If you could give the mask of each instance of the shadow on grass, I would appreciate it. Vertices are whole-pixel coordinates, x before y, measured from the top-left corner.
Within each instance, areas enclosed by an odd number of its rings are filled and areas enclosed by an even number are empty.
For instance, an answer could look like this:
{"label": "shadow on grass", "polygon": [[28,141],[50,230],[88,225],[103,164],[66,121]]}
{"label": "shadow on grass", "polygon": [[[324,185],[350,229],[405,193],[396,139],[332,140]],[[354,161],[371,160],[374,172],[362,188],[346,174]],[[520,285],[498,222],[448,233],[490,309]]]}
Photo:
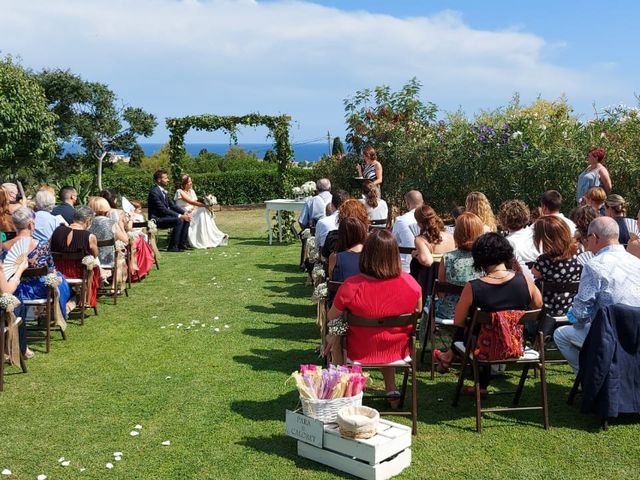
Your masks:
{"label": "shadow on grass", "polygon": [[290,323],[266,322],[263,323],[271,328],[247,328],[243,330],[243,334],[260,338],[275,339],[287,339],[296,341],[307,340],[319,340],[319,330],[317,325],[311,321]]}
{"label": "shadow on grass", "polygon": [[291,390],[271,400],[263,401],[243,400],[233,401],[231,404],[231,409],[245,418],[254,421],[285,421],[285,409],[294,410],[299,406],[299,395],[294,385],[293,381],[291,381]]}
{"label": "shadow on grass", "polygon": [[298,368],[299,364],[317,363],[322,363],[315,352],[315,346],[311,346],[307,349],[293,349],[285,350],[263,349],[251,349],[252,355],[238,355],[233,357],[233,361],[250,366],[255,371],[268,371],[281,372],[289,374]]}
{"label": "shadow on grass", "polygon": [[273,263],[275,264],[259,264],[253,265],[257,268],[268,270],[275,272],[289,273],[293,273],[303,275],[304,273],[299,266],[293,263],[279,264]]}
{"label": "shadow on grass", "polygon": [[347,474],[304,458],[297,455],[297,440],[282,434],[268,436],[258,437],[251,437],[241,440],[238,444],[266,454],[288,459],[294,462],[297,468],[322,472],[329,472],[337,478],[344,478],[346,479],[355,478]]}
{"label": "shadow on grass", "polygon": [[271,306],[257,305],[249,305],[245,307],[248,311],[270,315],[287,315],[292,317],[308,319],[309,323],[313,325],[313,319],[316,315],[316,307],[313,305],[298,305],[279,302],[274,302]]}

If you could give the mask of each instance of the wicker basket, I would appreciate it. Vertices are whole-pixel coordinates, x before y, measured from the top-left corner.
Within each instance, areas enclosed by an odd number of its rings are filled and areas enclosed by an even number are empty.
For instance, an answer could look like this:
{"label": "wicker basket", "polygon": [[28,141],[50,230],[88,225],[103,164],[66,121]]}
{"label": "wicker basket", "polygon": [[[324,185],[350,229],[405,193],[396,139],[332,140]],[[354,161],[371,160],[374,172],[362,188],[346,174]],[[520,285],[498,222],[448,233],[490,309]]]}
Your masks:
{"label": "wicker basket", "polygon": [[308,416],[321,421],[324,423],[335,423],[337,418],[338,411],[344,407],[355,406],[361,406],[363,394],[361,393],[355,396],[326,400],[318,400],[314,399],[300,398],[302,405],[303,413]]}
{"label": "wicker basket", "polygon": [[380,417],[378,411],[372,408],[364,406],[351,406],[344,407],[337,413],[337,422],[341,436],[354,439],[366,439],[375,436],[377,432],[377,428]]}

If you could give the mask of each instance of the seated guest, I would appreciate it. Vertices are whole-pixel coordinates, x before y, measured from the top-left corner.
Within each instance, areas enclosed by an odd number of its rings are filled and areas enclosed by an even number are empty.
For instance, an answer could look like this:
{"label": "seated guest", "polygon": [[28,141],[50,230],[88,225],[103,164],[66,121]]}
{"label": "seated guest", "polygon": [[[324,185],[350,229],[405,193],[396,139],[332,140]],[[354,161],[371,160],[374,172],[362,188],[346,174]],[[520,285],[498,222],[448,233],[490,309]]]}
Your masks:
{"label": "seated guest", "polygon": [[306,228],[314,227],[319,220],[325,216],[326,206],[331,202],[332,196],[330,191],[331,189],[331,183],[329,179],[325,178],[321,178],[316,183],[317,194],[308,200],[305,204],[300,214],[298,221],[303,229]]}
{"label": "seated guest", "polygon": [[[28,268],[47,267],[49,273],[55,273],[61,281],[58,286],[60,313],[66,320],[68,311],[67,304],[71,295],[70,287],[60,272],[57,272],[51,255],[48,240],[34,238],[35,224],[33,211],[27,207],[22,207],[13,212],[13,222],[17,230],[16,237],[3,243],[2,257],[3,261],[10,248],[19,240],[26,238],[30,239],[29,252],[27,256]],[[20,300],[36,300],[48,298],[49,288],[45,283],[45,276],[23,279],[13,294]],[[27,309],[23,304],[14,311],[17,317],[26,318]],[[20,336],[25,335],[25,339],[23,343],[26,347],[26,327],[24,321],[21,326]],[[27,350],[23,350],[28,358],[34,355]]]}
{"label": "seated guest", "polygon": [[[516,273],[510,268],[515,261],[512,248],[507,239],[496,233],[485,233],[476,240],[472,248],[472,253],[475,270],[483,273],[482,277],[470,281],[465,285],[455,310],[454,319],[454,325],[461,328],[465,327],[468,317],[478,308],[486,312],[524,311],[542,306],[542,300],[540,292],[533,282],[521,273]],[[482,395],[486,395],[491,375],[491,367],[481,367],[480,374],[480,387]],[[465,387],[464,394],[475,394],[473,387]]]}
{"label": "seated guest", "polygon": [[567,225],[573,237],[575,235],[576,227],[574,222],[564,216],[560,211],[562,205],[563,199],[560,193],[554,190],[548,190],[542,194],[540,201],[540,211],[541,215],[553,215],[562,219]]}
{"label": "seated guest", "polygon": [[169,252],[181,252],[188,248],[187,243],[189,224],[191,217],[185,210],[175,204],[173,200],[165,189],[169,183],[168,173],[165,170],[161,169],[155,172],[153,177],[155,184],[150,191],[148,197],[148,210],[150,218],[156,223],[157,227],[162,229],[169,228],[173,229],[169,242],[168,249]]}
{"label": "seated guest", "polygon": [[415,238],[415,249],[412,255],[423,266],[428,267],[432,265],[434,261],[434,255],[450,252],[456,248],[453,235],[445,230],[443,221],[429,205],[425,204],[415,210],[415,216],[420,232]]}
{"label": "seated guest", "polygon": [[379,190],[373,182],[369,180],[363,180],[363,197],[361,201],[367,209],[368,215],[370,220],[387,220],[388,216],[388,207],[386,202],[380,198]]}
{"label": "seated guest", "polygon": [[604,189],[600,187],[592,187],[588,189],[585,195],[583,204],[590,206],[600,213],[601,217],[605,215],[605,207],[604,205],[607,195]]}
{"label": "seated guest", "polygon": [[[28,262],[25,257],[24,260],[16,266],[16,270],[13,276],[9,280],[6,277],[0,261],[0,294],[13,294],[19,286],[21,282],[21,276],[28,267]],[[28,349],[26,341],[26,328],[23,321],[19,328],[19,335],[20,351],[25,358],[31,358],[34,356],[34,352]],[[1,361],[5,362],[8,358],[4,357]]]}
{"label": "seated guest", "polygon": [[[627,247],[627,252],[639,258],[640,258],[640,238],[636,234],[632,233],[630,235],[630,240]],[[639,210],[636,220],[636,225],[640,231],[640,212]]]}
{"label": "seated guest", "polygon": [[533,231],[528,226],[530,219],[530,213],[529,209],[525,203],[519,200],[510,200],[501,204],[498,216],[501,227],[509,232],[506,238],[513,248],[515,256],[524,274],[531,274],[527,264],[534,262],[538,258],[539,253],[533,240]]}
{"label": "seated guest", "polygon": [[[415,189],[406,193],[404,197],[405,204],[408,211],[404,214],[396,218],[395,222],[393,226],[392,232],[399,246],[406,247],[415,248],[415,238],[420,232],[415,216],[415,210],[423,205],[424,201],[421,193]],[[401,254],[402,266],[402,270],[408,273],[410,270],[411,254]]]}
{"label": "seated guest", "polygon": [[465,202],[465,211],[475,214],[483,221],[485,232],[494,232],[497,230],[497,226],[490,202],[482,192],[470,192],[467,196]]}
{"label": "seated guest", "polygon": [[582,205],[573,209],[570,216],[572,221],[576,224],[576,230],[574,237],[581,245],[586,250],[587,234],[589,223],[599,216],[599,212],[592,207],[587,205]]}
{"label": "seated guest", "polygon": [[74,207],[78,199],[77,192],[73,186],[64,186],[60,189],[59,198],[61,203],[54,208],[51,212],[53,216],[59,215],[63,217],[68,224],[73,222]]}
{"label": "seated guest", "polygon": [[[556,216],[542,216],[533,225],[535,245],[540,245],[542,250],[541,254],[537,259],[532,270],[534,277],[544,281],[560,283],[579,282],[583,266],[578,261],[578,254],[581,250],[576,241],[572,236],[565,222]],[[543,330],[545,337],[552,332],[555,324],[553,317],[565,316],[573,300],[573,295],[568,292],[563,293],[545,293],[543,299],[547,314]]]}
{"label": "seated guest", "polygon": [[[98,241],[104,241],[113,239],[127,243],[129,239],[127,233],[123,231],[119,222],[113,220],[111,216],[111,208],[107,200],[101,197],[91,197],[89,201],[89,207],[94,211],[95,216],[88,230],[95,235]],[[99,247],[99,258],[101,266],[113,266],[114,262],[115,250],[115,246],[107,246],[103,247]]]}
{"label": "seated guest", "polygon": [[592,221],[588,230],[587,243],[588,249],[596,255],[583,266],[579,289],[567,316],[573,324],[558,328],[554,333],[554,340],[558,348],[574,371],[576,375],[579,367],[579,352],[598,310],[609,305],[621,304],[640,308],[640,259],[626,252],[623,246],[619,244],[619,228],[615,220],[609,217],[599,217]]}
{"label": "seated guest", "polygon": [[[484,223],[474,214],[465,212],[457,216],[454,232],[454,238],[457,249],[444,254],[440,262],[438,274],[438,281],[460,286],[471,280],[478,278],[482,275],[473,268],[473,258],[471,252],[472,246],[476,239],[484,233]],[[456,305],[459,300],[459,295],[451,294],[446,294],[436,299],[435,310],[435,317],[445,319],[453,318]],[[439,371],[444,372],[448,371],[454,355],[452,348],[444,352],[433,353],[435,361],[439,364]],[[424,329],[421,333],[421,339],[426,339],[426,322],[422,322]],[[425,308],[429,308],[430,297],[425,303]]]}
{"label": "seated guest", "polygon": [[[53,233],[50,240],[50,251],[57,253],[82,253],[96,257],[99,255],[96,236],[88,231],[94,217],[94,211],[89,206],[80,206],[75,209],[73,222],[68,225],[60,225]],[[67,278],[77,279],[83,277],[84,265],[78,260],[56,259],[55,267]],[[100,267],[95,267],[90,275],[89,290],[87,294],[87,306],[96,307],[97,293],[100,281]]]}
{"label": "seated guest", "polygon": [[[420,287],[412,277],[401,270],[398,246],[392,234],[387,229],[376,229],[368,235],[359,259],[360,274],[348,278],[339,289],[332,306],[328,313],[329,324],[342,316],[345,310],[363,318],[376,318],[414,313],[421,308],[421,300]],[[406,359],[411,353],[408,348],[409,337],[412,333],[411,327],[402,327],[376,328],[357,326],[350,326],[346,334],[346,349],[350,360],[364,364],[384,364]],[[400,396],[395,381],[395,370],[392,366],[382,368],[387,395],[392,407],[396,407]],[[332,352],[332,362],[342,364],[342,353],[339,336],[331,334],[327,336],[325,354]]]}
{"label": "seated guest", "polygon": [[67,223],[62,216],[55,216],[51,213],[55,204],[55,196],[48,190],[39,190],[35,196],[35,230],[33,234],[34,238],[38,240],[47,241],[50,239],[53,232],[59,225]]}
{"label": "seated guest", "polygon": [[[139,281],[147,275],[153,266],[155,259],[153,249],[150,244],[146,234],[143,233],[142,228],[132,228],[130,233],[133,239],[131,240],[132,244],[131,275],[132,281]],[[142,212],[142,208],[141,203],[134,199],[129,202],[134,206],[135,210],[131,215],[131,222],[145,222],[146,220]]]}
{"label": "seated guest", "polygon": [[327,236],[329,232],[338,230],[338,210],[343,202],[349,198],[349,196],[344,190],[340,190],[333,194],[330,205],[334,207],[334,212],[319,220],[316,225],[315,236],[316,243],[320,248],[324,247]]}
{"label": "seated guest", "polygon": [[[368,215],[366,209],[362,203],[355,199],[351,198],[348,198],[342,202],[338,210],[337,221],[339,226],[345,218],[355,218],[357,219],[368,228],[369,224]],[[336,252],[337,242],[338,230],[329,232],[325,240],[325,244],[322,250],[322,256],[328,259],[332,252]]]}
{"label": "seated guest", "polygon": [[12,213],[19,208],[26,206],[26,199],[22,198],[19,191],[18,186],[14,183],[2,183],[2,188],[6,194],[8,199],[9,207],[10,212]]}
{"label": "seated guest", "polygon": [[626,216],[627,204],[625,200],[622,196],[615,194],[611,194],[605,199],[606,215],[614,219],[618,225],[619,229],[619,236],[618,240],[620,244],[627,245],[630,240],[630,235],[625,216]]}
{"label": "seated guest", "polygon": [[9,200],[8,196],[4,189],[0,188],[0,231],[5,232],[15,232],[15,227],[12,220],[12,211],[10,207]]}
{"label": "seated guest", "polygon": [[109,218],[110,218],[115,222],[119,223],[122,230],[126,232],[132,229],[132,222],[129,215],[122,209],[118,208],[117,201],[117,195],[115,191],[107,189],[100,192],[100,197],[104,198],[108,203],[111,209],[109,214]]}
{"label": "seated guest", "polygon": [[338,236],[336,250],[329,258],[329,277],[334,281],[342,282],[348,278],[359,273],[359,262],[360,254],[367,236],[367,226],[355,217],[348,217],[341,220],[338,230]]}
{"label": "seated guest", "polygon": [[456,206],[451,209],[450,214],[452,221],[451,223],[445,224],[445,228],[448,232],[453,234],[455,227],[455,222],[458,217],[463,213],[465,212],[465,207],[461,206]]}

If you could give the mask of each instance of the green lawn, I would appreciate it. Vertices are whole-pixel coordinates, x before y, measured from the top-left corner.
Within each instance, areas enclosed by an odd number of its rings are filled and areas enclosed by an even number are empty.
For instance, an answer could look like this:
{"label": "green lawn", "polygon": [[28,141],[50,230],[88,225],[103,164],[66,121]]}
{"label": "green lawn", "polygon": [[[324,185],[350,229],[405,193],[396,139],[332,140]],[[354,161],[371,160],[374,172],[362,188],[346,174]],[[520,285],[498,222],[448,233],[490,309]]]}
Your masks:
{"label": "green lawn", "polygon": [[[187,479],[221,478],[302,479],[349,478],[337,472],[297,457],[295,441],[283,434],[285,409],[297,407],[297,397],[287,377],[299,364],[317,362],[313,352],[319,337],[314,323],[315,307],[309,300],[311,290],[297,266],[299,245],[267,246],[263,211],[218,212],[218,225],[231,236],[230,246],[207,251],[162,255],[160,271],[153,271],[148,279],[134,286],[129,298],[120,298],[116,307],[103,298],[98,317],[89,316],[85,325],[70,324],[67,342],[56,336],[48,355],[36,344],[37,356],[28,362],[29,373],[25,375],[10,367],[0,399],[0,469],[9,468],[16,479],[32,479],[43,473],[50,478]],[[598,432],[598,421],[565,404],[572,379],[566,366],[550,367],[549,384],[551,430],[543,430],[539,412],[511,415],[487,415],[482,436],[474,432],[473,401],[465,398],[457,410],[449,406],[456,376],[450,374],[429,382],[426,371],[419,378],[419,435],[414,438],[412,466],[399,478],[625,478],[636,474],[640,468],[640,424],[635,416],[614,423],[608,432]],[[538,393],[537,384],[529,382],[523,403]],[[137,423],[143,427],[138,437],[128,435]],[[61,456],[72,462],[66,469],[57,464]],[[112,460],[115,451],[124,452],[121,462]],[[104,467],[108,461],[115,465],[111,472]]]}

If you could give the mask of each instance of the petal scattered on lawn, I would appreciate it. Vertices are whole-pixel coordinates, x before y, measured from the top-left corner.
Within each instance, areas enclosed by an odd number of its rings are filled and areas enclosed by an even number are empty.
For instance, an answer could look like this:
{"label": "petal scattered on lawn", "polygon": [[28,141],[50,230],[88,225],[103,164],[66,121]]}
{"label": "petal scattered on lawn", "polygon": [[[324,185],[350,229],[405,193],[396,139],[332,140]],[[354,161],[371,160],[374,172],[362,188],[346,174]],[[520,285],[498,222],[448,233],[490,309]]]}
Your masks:
{"label": "petal scattered on lawn", "polygon": [[46,480],[47,478],[47,476],[43,474],[41,474],[37,476],[37,480]]}
{"label": "petal scattered on lawn", "polygon": [[109,462],[104,466],[108,469],[113,469],[114,465],[111,463]]}
{"label": "petal scattered on lawn", "polygon": [[166,440],[162,442],[162,445],[165,446],[169,446],[171,444],[170,440]]}
{"label": "petal scattered on lawn", "polygon": [[122,457],[121,456],[117,456],[113,458],[115,459],[113,460],[117,461],[121,461]]}
{"label": "petal scattered on lawn", "polygon": [[69,466],[71,462],[67,460],[62,462],[59,464],[63,467],[67,467]]}
{"label": "petal scattered on lawn", "polygon": [[122,457],[123,455],[123,453],[121,452],[114,452],[113,456],[115,457],[119,456]]}
{"label": "petal scattered on lawn", "polygon": [[130,432],[130,436],[137,436],[139,435],[139,431],[135,430],[134,430]]}
{"label": "petal scattered on lawn", "polygon": [[161,326],[160,329],[166,329],[166,326]]}
{"label": "petal scattered on lawn", "polygon": [[173,378],[170,376],[166,376],[165,379],[167,380]]}
{"label": "petal scattered on lawn", "polygon": [[224,327],[226,329],[230,328],[229,327],[229,325],[225,324]]}
{"label": "petal scattered on lawn", "polygon": [[12,474],[12,473],[8,468],[7,470],[6,468],[2,470],[1,474],[5,476],[8,476]]}
{"label": "petal scattered on lawn", "polygon": [[143,428],[142,425],[138,424],[137,423],[134,427],[134,429],[139,430],[141,430]]}
{"label": "petal scattered on lawn", "polygon": [[247,281],[252,281],[252,279],[251,278],[247,278]]}
{"label": "petal scattered on lawn", "polygon": [[63,457],[65,456],[61,457],[58,459],[58,463],[60,463],[64,461],[65,461],[65,457]]}
{"label": "petal scattered on lawn", "polygon": [[215,320],[219,320],[219,316],[215,316],[214,319]]}
{"label": "petal scattered on lawn", "polygon": [[159,317],[157,315],[153,315],[152,318],[153,319],[155,319]]}
{"label": "petal scattered on lawn", "polygon": [[83,472],[87,469],[85,468],[80,468],[79,471],[81,472]]}
{"label": "petal scattered on lawn", "polygon": [[214,327],[214,331],[216,332],[220,332],[220,329],[216,327],[215,329]]}

